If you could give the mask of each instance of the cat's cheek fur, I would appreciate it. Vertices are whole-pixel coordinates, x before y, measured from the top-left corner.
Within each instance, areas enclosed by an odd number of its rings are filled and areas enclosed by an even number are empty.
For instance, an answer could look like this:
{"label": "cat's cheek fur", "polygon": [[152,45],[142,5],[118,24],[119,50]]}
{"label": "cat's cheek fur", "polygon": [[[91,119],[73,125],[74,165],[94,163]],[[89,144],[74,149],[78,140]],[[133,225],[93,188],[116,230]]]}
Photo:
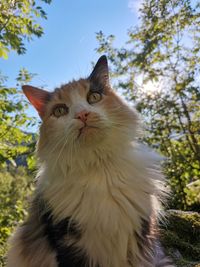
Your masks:
{"label": "cat's cheek fur", "polygon": [[42,150],[43,149],[48,148],[57,144],[58,146],[59,147],[63,145],[66,139],[70,137],[72,131],[74,131],[73,135],[74,134],[78,134],[78,125],[74,125],[74,123],[67,117],[69,116],[63,116],[59,118],[53,117],[53,116],[48,118],[41,126],[40,131],[40,135],[41,137],[38,144],[38,150]]}
{"label": "cat's cheek fur", "polygon": [[135,110],[129,106],[126,102],[117,96],[113,91],[109,91],[108,95],[105,98],[102,104],[107,113],[107,116],[110,120],[113,126],[113,136],[114,134],[118,135],[119,140],[125,141],[126,142],[135,140],[135,138],[138,134],[140,128],[139,126],[140,122],[139,121],[139,117]]}

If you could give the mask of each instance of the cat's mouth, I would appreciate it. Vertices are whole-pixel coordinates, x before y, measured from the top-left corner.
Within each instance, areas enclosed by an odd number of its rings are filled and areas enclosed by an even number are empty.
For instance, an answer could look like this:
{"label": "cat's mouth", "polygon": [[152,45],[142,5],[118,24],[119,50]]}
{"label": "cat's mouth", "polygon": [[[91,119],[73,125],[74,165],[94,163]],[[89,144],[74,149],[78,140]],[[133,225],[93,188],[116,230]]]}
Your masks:
{"label": "cat's mouth", "polygon": [[79,138],[83,135],[87,134],[90,130],[97,129],[98,129],[98,127],[86,124],[80,128],[79,129],[78,137],[76,138]]}

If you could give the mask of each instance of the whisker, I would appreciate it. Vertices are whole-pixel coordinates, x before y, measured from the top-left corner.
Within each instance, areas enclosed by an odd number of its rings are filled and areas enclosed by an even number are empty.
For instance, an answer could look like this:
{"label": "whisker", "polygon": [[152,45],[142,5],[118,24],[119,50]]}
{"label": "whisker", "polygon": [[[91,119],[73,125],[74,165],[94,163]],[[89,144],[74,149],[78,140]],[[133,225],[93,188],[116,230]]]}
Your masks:
{"label": "whisker", "polygon": [[56,144],[53,148],[49,153],[50,154],[55,151],[58,146],[62,143],[65,138],[65,136],[62,137],[62,138],[57,141],[59,142],[56,142]]}

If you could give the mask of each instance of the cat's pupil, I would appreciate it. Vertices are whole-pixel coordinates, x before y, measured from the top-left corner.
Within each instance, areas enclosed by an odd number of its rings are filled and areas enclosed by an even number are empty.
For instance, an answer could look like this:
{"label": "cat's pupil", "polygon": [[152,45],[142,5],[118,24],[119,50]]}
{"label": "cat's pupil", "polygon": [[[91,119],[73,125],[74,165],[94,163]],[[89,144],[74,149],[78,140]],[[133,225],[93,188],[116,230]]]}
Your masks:
{"label": "cat's pupil", "polygon": [[102,99],[102,95],[98,92],[92,92],[91,94],[90,92],[87,98],[89,104],[93,104],[98,102]]}
{"label": "cat's pupil", "polygon": [[54,107],[52,113],[55,117],[59,117],[67,114],[68,112],[68,107],[64,104],[57,106]]}

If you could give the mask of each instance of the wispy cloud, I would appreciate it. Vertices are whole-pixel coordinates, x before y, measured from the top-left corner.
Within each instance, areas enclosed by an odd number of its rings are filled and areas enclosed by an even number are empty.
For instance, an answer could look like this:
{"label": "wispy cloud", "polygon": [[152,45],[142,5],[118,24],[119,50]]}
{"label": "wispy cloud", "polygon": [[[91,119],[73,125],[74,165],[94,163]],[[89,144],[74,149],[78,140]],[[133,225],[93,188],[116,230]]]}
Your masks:
{"label": "wispy cloud", "polygon": [[144,0],[128,0],[128,7],[131,11],[132,12],[138,15],[139,13],[139,9],[141,8],[143,1]]}

